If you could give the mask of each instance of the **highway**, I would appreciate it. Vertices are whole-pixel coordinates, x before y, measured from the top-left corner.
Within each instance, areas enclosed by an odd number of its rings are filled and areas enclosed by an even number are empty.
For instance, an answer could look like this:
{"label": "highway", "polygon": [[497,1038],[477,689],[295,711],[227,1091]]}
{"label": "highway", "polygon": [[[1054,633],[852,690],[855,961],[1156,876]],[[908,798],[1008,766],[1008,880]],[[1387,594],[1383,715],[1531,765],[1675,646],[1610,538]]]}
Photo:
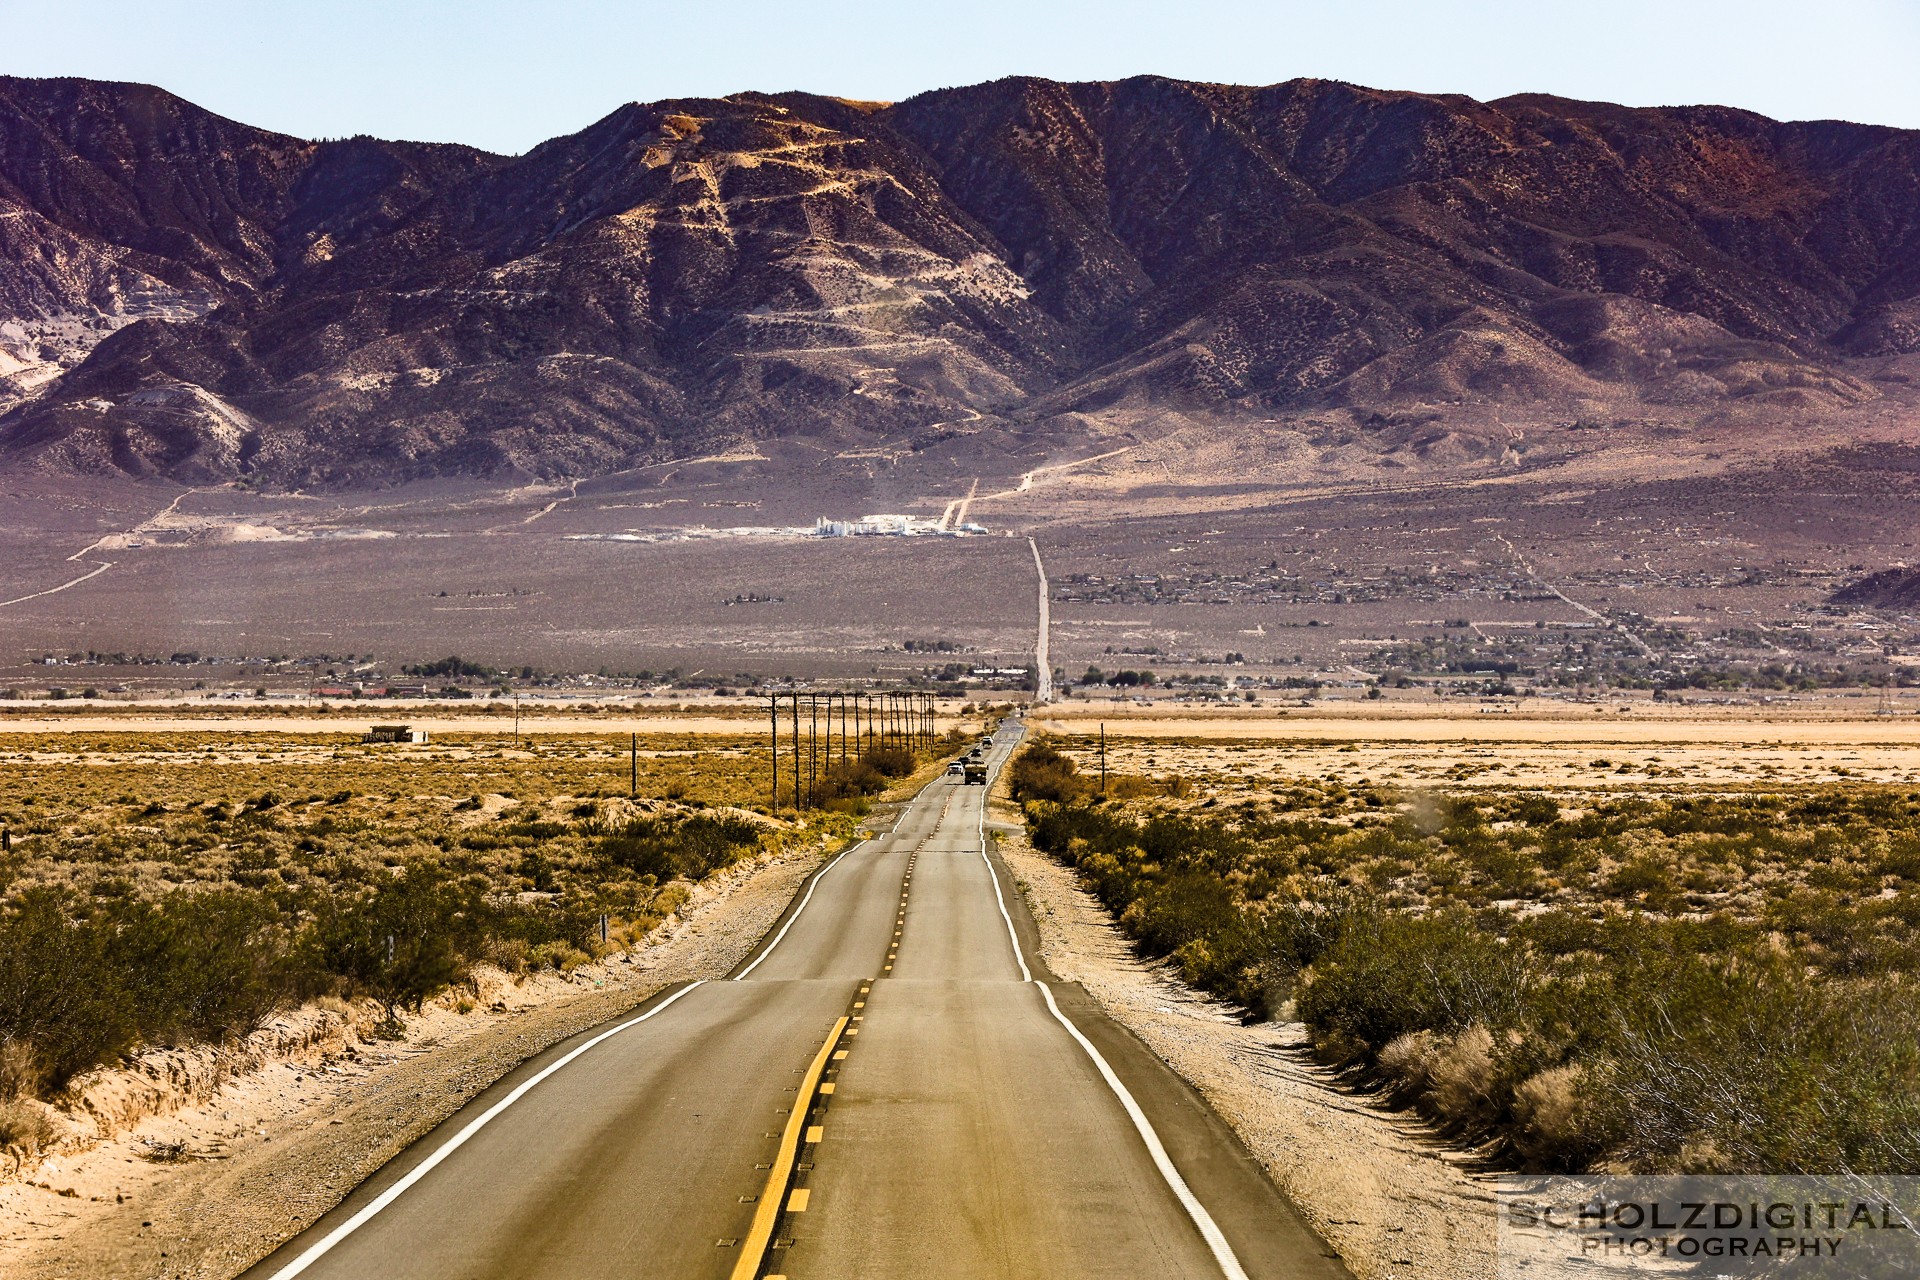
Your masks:
{"label": "highway", "polygon": [[[924,788],[886,832],[851,848],[818,870],[764,940],[728,979],[681,986],[520,1066],[356,1190],[340,1206],[247,1273],[249,1280],[552,1277],[888,1277],[1287,1277],[1291,1280],[1343,1280],[1347,1275],[1210,1109],[1151,1053],[1038,963],[1034,923],[984,832],[985,788],[942,778]],[[1004,728],[990,755],[997,770],[1020,734]]]}

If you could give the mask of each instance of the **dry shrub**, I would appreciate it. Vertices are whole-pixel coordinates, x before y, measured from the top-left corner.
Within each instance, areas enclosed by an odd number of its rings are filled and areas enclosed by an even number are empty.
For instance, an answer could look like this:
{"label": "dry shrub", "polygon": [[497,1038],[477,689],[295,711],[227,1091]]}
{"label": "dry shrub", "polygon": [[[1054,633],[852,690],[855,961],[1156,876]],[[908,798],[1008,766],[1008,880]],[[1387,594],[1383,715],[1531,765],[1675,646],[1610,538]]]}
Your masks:
{"label": "dry shrub", "polygon": [[324,994],[315,998],[312,1003],[319,1011],[338,1017],[344,1021],[351,1022],[354,1016],[354,1008],[348,1001],[332,994]]}
{"label": "dry shrub", "polygon": [[1396,1104],[1416,1106],[1440,1123],[1459,1129],[1481,1130],[1492,1122],[1495,1106],[1491,1091],[1496,1079],[1493,1036],[1483,1024],[1473,1023],[1450,1038],[1427,1029],[1403,1034],[1390,1041],[1376,1056],[1376,1067]]}
{"label": "dry shrub", "polygon": [[528,968],[535,971],[547,968],[551,968],[563,973],[569,973],[591,959],[585,953],[563,941],[551,941],[534,946],[528,953],[526,963]]}
{"label": "dry shrub", "polygon": [[1515,1089],[1511,1107],[1515,1122],[1509,1137],[1514,1149],[1530,1166],[1544,1168],[1576,1168],[1589,1145],[1579,1090],[1583,1070],[1575,1063],[1547,1069],[1521,1082]]}
{"label": "dry shrub", "polygon": [[7,1103],[19,1098],[33,1096],[44,1081],[44,1069],[31,1043],[25,1039],[9,1034],[0,1034],[0,1103]]}
{"label": "dry shrub", "polygon": [[1481,1128],[1492,1119],[1493,1104],[1490,1091],[1495,1079],[1494,1040],[1486,1025],[1473,1023],[1443,1044],[1435,1055],[1430,1069],[1429,1104],[1437,1116],[1448,1124],[1474,1129]]}
{"label": "dry shrub", "polygon": [[1020,801],[1036,800],[1070,804],[1087,794],[1091,787],[1087,779],[1079,775],[1074,761],[1045,741],[1032,741],[1016,756],[1009,767],[1009,783],[1013,797]]}
{"label": "dry shrub", "polygon": [[1386,1045],[1378,1054],[1377,1067],[1395,1101],[1401,1105],[1412,1105],[1424,1098],[1430,1087],[1435,1060],[1438,1055],[1439,1038],[1431,1030],[1421,1030],[1400,1035]]}
{"label": "dry shrub", "polygon": [[0,1103],[0,1150],[17,1147],[31,1157],[49,1149],[59,1137],[59,1128],[49,1108],[35,1100],[21,1098]]}
{"label": "dry shrub", "polygon": [[485,962],[493,965],[508,975],[517,978],[525,974],[528,968],[531,945],[523,938],[501,938],[497,937],[489,940],[482,957]]}

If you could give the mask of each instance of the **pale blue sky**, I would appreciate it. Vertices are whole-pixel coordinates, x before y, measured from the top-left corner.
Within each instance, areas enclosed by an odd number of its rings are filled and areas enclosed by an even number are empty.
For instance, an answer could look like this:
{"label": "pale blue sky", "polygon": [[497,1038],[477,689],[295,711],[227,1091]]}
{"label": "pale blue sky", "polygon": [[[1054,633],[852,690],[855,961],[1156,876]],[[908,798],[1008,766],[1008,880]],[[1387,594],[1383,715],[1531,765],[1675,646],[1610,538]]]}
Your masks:
{"label": "pale blue sky", "polygon": [[154,82],[218,112],[257,125],[306,136],[354,135],[460,141],[511,153],[584,126],[626,101],[793,88],[892,101],[922,90],[1017,74],[1100,80],[1147,72],[1220,82],[1269,83],[1303,75],[1485,98],[1532,90],[1645,105],[1720,102],[1783,118],[1841,118],[1920,128],[1920,0],[1590,0],[1586,3],[1428,0],[1195,0],[1093,4],[990,0],[974,3],[725,0],[664,3],[342,0],[326,4],[257,0],[0,0],[0,74],[81,76]]}

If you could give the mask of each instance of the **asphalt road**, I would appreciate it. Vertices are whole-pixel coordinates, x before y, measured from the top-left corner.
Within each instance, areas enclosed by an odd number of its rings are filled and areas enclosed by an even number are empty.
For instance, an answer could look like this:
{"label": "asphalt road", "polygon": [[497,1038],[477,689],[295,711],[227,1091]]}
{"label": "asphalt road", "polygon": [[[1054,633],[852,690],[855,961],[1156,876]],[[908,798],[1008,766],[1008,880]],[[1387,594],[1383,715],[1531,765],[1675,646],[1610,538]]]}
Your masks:
{"label": "asphalt road", "polygon": [[[1151,1053],[1037,963],[1033,921],[983,833],[984,788],[941,779],[926,787],[886,832],[817,871],[767,938],[728,980],[682,986],[521,1066],[367,1182],[337,1209],[248,1273],[250,1278],[493,1280],[515,1277],[961,1277],[1277,1277],[1344,1280],[1346,1272],[1278,1194],[1222,1121]],[[991,758],[1001,764],[1018,734],[1004,730]]]}

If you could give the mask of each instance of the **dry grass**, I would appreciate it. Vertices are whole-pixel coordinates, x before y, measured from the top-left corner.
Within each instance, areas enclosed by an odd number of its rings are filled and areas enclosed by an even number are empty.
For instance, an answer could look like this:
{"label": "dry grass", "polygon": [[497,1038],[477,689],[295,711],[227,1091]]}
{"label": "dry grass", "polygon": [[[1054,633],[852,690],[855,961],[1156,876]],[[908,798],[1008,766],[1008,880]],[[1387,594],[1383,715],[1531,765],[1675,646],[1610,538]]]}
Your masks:
{"label": "dry grass", "polygon": [[51,1148],[59,1136],[59,1126],[48,1106],[30,1099],[0,1100],[0,1153],[14,1147],[29,1159]]}
{"label": "dry grass", "polygon": [[275,889],[337,879],[351,866],[391,868],[419,858],[454,856],[503,885],[541,891],[553,888],[520,847],[468,838],[514,825],[565,823],[570,829],[614,825],[626,818],[723,806],[765,806],[767,767],[759,739],[746,735],[652,734],[642,739],[637,797],[628,798],[628,739],[623,735],[582,734],[534,738],[518,750],[490,735],[451,735],[425,746],[363,746],[349,734],[85,733],[10,736],[0,744],[0,821],[13,835],[13,857],[0,866],[0,885],[13,894],[37,884],[66,884],[90,893],[148,894],[182,886],[228,883]]}
{"label": "dry grass", "polygon": [[[1197,790],[1193,800],[1225,803],[1260,797],[1274,778],[1467,791],[1513,789],[1641,793],[1715,786],[1738,789],[1857,781],[1920,785],[1920,719],[1790,721],[1677,719],[1673,720],[1520,719],[1482,715],[1439,722],[1381,716],[1348,720],[1171,722],[1161,719],[1107,722],[1109,770],[1156,779],[1186,778]],[[1058,744],[1087,772],[1098,768],[1093,725],[1049,716],[1042,723],[1059,728]]]}
{"label": "dry grass", "polygon": [[[1068,743],[1080,771],[1044,746],[1028,750],[1009,776],[1026,800],[1035,847],[1069,861],[1148,955],[1168,957],[1187,981],[1261,1014],[1300,1018],[1327,1059],[1370,1076],[1459,1133],[1501,1141],[1516,1160],[1533,1166],[1814,1170],[1841,1165],[1892,1173],[1920,1169],[1912,991],[1920,972],[1920,803],[1910,789],[1846,780],[1761,786],[1675,779],[1658,787],[1586,782],[1553,790],[1488,785],[1448,790],[1255,766],[1240,745],[1183,749],[1182,772],[1149,775],[1146,795],[1101,802],[1085,777],[1091,743]],[[1153,742],[1118,760],[1110,740],[1108,765],[1166,766],[1165,745]],[[1809,1095],[1848,1100],[1810,1113]],[[1588,761],[1616,777],[1617,755]]]}
{"label": "dry grass", "polygon": [[629,740],[605,735],[549,736],[514,749],[489,736],[415,746],[366,746],[347,736],[197,733],[21,734],[8,740],[0,775],[0,823],[12,840],[0,873],[0,1098],[59,1089],[78,1072],[144,1046],[241,1036],[287,1002],[331,994],[376,997],[392,1023],[483,961],[516,974],[545,967],[567,973],[592,958],[633,945],[688,899],[688,886],[751,854],[850,830],[859,804],[832,813],[770,814],[761,804],[768,769],[758,738],[653,734],[641,746],[638,785],[628,795]]}

